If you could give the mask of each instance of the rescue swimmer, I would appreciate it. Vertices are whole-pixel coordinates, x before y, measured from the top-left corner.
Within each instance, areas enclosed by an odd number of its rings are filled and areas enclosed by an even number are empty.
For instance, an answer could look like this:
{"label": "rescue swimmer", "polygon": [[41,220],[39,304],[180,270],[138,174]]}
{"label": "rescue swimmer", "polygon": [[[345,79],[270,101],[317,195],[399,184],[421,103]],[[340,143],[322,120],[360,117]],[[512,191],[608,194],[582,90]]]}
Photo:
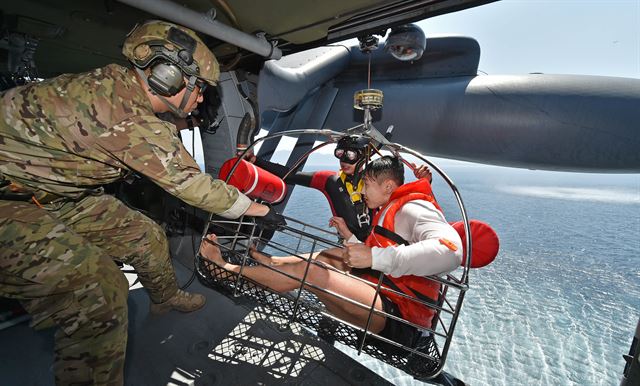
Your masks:
{"label": "rescue swimmer", "polygon": [[151,300],[151,312],[156,314],[174,310],[190,312],[201,308],[206,300],[202,295],[184,292],[178,288],[164,231],[158,224],[103,192],[102,186],[121,179],[133,171],[142,174],[171,194],[191,205],[227,218],[236,218],[242,215],[263,217],[263,222],[273,225],[282,224],[283,218],[268,207],[255,203],[232,187],[203,173],[181,143],[175,126],[158,118],[155,114],[169,112],[184,118],[201,101],[204,88],[215,85],[219,77],[219,64],[210,50],[193,31],[175,24],[154,20],[136,26],[125,39],[122,52],[132,65],[128,68],[113,64],[81,74],[68,74],[10,89],[1,94],[0,129],[0,296],[18,299],[33,318],[31,324],[37,328],[56,326],[53,368],[57,384],[122,384],[127,337],[127,303],[128,283],[113,260],[121,261],[134,267]]}

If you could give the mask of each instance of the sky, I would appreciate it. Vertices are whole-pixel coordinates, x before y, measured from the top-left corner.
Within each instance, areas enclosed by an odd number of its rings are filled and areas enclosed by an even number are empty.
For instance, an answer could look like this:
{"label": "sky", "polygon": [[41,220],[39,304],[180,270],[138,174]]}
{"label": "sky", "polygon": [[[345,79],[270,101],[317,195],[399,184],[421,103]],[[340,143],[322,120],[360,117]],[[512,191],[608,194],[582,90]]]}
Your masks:
{"label": "sky", "polygon": [[640,0],[503,0],[455,13],[431,18],[418,23],[428,37],[441,34],[456,34],[474,37],[479,43],[481,48],[480,71],[490,74],[523,74],[535,72],[549,73],[614,76],[640,78]]}
{"label": "sky", "polygon": [[[481,49],[479,72],[493,75],[502,74],[524,74],[538,72],[553,74],[575,74],[640,78],[640,0],[502,0],[475,8],[427,19],[417,23],[424,31],[427,37],[446,35],[461,35],[473,37],[479,42]],[[283,138],[277,150],[290,149],[295,142],[293,138]],[[333,152],[333,147],[327,146],[309,162],[328,156]],[[351,39],[343,44],[354,45],[358,41]],[[190,143],[190,134],[186,134],[184,143]]]}

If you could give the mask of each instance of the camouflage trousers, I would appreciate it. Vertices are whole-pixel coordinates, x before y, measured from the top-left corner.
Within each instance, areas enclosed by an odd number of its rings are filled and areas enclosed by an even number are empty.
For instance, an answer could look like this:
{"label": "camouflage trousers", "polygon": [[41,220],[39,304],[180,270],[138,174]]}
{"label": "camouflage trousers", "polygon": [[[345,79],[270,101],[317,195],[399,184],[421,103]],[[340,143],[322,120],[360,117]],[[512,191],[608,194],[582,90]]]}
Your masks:
{"label": "camouflage trousers", "polygon": [[27,202],[0,200],[0,296],[18,299],[33,317],[32,325],[39,329],[56,325],[54,356],[54,371],[57,384],[85,384],[122,385],[127,336],[127,305],[128,283],[112,259],[117,259],[133,266],[154,303],[167,301],[178,289],[168,250],[168,244],[162,228],[139,212],[130,209],[112,196],[88,196],[79,202],[71,202],[46,210]]}

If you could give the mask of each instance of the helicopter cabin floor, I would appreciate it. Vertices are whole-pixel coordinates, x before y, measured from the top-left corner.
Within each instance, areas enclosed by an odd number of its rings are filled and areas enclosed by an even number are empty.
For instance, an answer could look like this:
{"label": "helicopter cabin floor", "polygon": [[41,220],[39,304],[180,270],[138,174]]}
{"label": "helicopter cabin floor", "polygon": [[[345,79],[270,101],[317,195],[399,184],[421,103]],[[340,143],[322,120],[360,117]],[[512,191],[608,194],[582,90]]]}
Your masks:
{"label": "helicopter cabin floor", "polygon": [[[307,332],[295,326],[283,331],[277,327],[281,321],[267,310],[239,305],[231,299],[202,285],[196,280],[188,289],[206,295],[207,303],[203,309],[189,314],[170,312],[161,316],[149,315],[149,298],[143,289],[131,289],[129,296],[129,332],[125,373],[125,385],[240,385],[263,384],[345,385],[389,385],[389,382],[348,356]],[[26,322],[0,331],[0,385],[54,385],[52,372],[53,330],[35,331]],[[192,273],[179,262],[175,266],[179,283],[186,283]]]}

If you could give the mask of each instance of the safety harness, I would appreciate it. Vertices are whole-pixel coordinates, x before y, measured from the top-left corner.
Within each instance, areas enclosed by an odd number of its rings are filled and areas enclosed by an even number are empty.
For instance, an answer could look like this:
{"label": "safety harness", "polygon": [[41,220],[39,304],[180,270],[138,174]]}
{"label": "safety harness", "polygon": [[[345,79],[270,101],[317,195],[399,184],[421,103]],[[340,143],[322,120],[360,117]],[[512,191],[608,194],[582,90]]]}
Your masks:
{"label": "safety harness", "polygon": [[61,205],[69,201],[77,202],[90,195],[97,196],[104,194],[104,187],[102,186],[85,188],[77,197],[71,197],[63,196],[37,189],[26,187],[18,183],[12,181],[0,174],[0,200],[31,202],[43,209],[45,205],[59,204]]}
{"label": "safety harness", "polygon": [[354,206],[359,227],[367,226],[371,225],[369,211],[362,197],[361,193],[364,185],[364,179],[358,179],[348,176],[344,172],[340,171],[339,178],[345,187],[352,203]]}

